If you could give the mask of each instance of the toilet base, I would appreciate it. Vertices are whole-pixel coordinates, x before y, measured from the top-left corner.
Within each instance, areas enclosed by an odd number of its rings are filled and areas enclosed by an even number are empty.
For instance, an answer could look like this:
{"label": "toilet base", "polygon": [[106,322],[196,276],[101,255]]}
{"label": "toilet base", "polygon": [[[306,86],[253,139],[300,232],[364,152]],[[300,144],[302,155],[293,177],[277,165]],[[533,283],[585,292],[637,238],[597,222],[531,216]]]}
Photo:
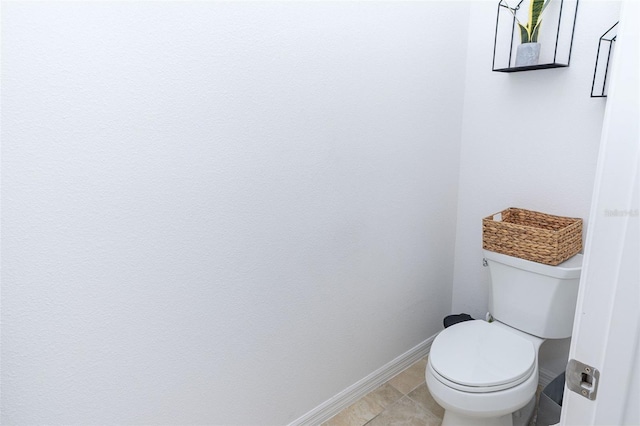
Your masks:
{"label": "toilet base", "polygon": [[446,409],[441,426],[513,426],[512,414],[508,414],[500,417],[470,417]]}
{"label": "toilet base", "polygon": [[535,395],[527,405],[514,413],[498,417],[482,417],[484,418],[466,416],[446,409],[442,422],[442,426],[526,426],[532,420],[535,408],[536,399]]}

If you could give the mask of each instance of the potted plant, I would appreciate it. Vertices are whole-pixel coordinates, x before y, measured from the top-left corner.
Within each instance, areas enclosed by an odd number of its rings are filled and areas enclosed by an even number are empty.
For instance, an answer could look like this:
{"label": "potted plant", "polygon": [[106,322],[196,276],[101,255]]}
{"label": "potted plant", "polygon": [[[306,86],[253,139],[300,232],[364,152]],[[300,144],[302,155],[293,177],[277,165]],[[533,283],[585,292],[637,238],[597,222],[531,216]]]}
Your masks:
{"label": "potted plant", "polygon": [[529,0],[528,21],[525,25],[520,21],[516,15],[516,9],[512,8],[505,2],[506,7],[513,15],[520,29],[521,44],[517,47],[515,67],[537,65],[540,51],[540,43],[538,43],[538,36],[542,19],[543,12],[552,0]]}

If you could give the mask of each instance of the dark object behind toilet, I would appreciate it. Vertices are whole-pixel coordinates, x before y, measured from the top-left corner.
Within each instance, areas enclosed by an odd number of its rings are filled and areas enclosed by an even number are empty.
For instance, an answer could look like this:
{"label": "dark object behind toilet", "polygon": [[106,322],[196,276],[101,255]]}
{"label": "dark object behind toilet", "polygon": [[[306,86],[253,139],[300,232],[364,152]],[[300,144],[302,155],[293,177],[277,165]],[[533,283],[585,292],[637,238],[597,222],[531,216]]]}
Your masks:
{"label": "dark object behind toilet", "polygon": [[565,373],[562,373],[549,383],[544,389],[540,395],[536,425],[539,426],[548,426],[557,424],[560,420],[565,383]]}
{"label": "dark object behind toilet", "polygon": [[459,314],[451,315],[444,317],[443,322],[444,328],[447,328],[458,323],[466,321],[475,320],[470,315],[463,313]]}

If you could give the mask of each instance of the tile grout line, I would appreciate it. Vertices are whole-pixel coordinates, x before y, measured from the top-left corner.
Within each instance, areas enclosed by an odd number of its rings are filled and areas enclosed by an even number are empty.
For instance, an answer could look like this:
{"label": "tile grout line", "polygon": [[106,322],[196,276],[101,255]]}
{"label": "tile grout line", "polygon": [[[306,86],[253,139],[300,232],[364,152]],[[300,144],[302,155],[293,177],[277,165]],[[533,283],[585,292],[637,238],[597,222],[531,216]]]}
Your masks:
{"label": "tile grout line", "polygon": [[389,410],[393,407],[398,404],[400,400],[406,396],[406,395],[403,394],[403,395],[387,407],[381,412],[379,413],[373,418],[363,425],[364,426],[365,426],[371,422],[379,416],[380,416],[388,410]]}
{"label": "tile grout line", "polygon": [[[390,410],[396,405],[405,397],[414,403],[418,409],[424,412],[427,416],[430,419],[437,423],[441,423],[442,419],[434,414],[420,403],[412,398],[405,394],[392,404],[387,407],[373,418],[365,423],[365,424],[361,426],[366,426],[372,422],[378,417],[382,415],[386,412]],[[420,386],[419,384],[416,388]]]}
{"label": "tile grout line", "polygon": [[442,418],[434,414],[431,410],[426,407],[425,407],[418,401],[412,398],[408,395],[406,395],[410,400],[417,404],[420,408],[424,410],[431,419],[437,422],[442,422]]}
{"label": "tile grout line", "polygon": [[[288,426],[309,426],[323,424],[335,417],[342,411],[370,392],[386,383],[391,379],[407,369],[414,364],[419,361],[427,358],[432,343],[438,333],[435,334],[365,377],[291,422]],[[391,387],[396,391],[405,394],[393,386]]]}
{"label": "tile grout line", "polygon": [[428,418],[436,422],[440,422],[443,420],[438,416],[430,411],[431,410],[418,401],[411,397],[409,395],[423,385],[426,385],[426,380],[422,381],[408,390],[406,393],[399,389],[391,383],[391,380],[408,370],[418,363],[426,359],[428,357],[423,357],[412,364],[392,378],[367,394],[363,396],[360,400],[354,402],[351,406],[347,407],[339,413],[337,413],[335,417],[348,409],[359,401],[365,399],[378,388],[387,385],[399,393],[399,397],[388,405],[385,406],[379,405],[383,409],[372,418],[361,425],[362,426],[366,426],[382,415],[391,411],[405,397],[414,404],[418,409],[426,414]]}

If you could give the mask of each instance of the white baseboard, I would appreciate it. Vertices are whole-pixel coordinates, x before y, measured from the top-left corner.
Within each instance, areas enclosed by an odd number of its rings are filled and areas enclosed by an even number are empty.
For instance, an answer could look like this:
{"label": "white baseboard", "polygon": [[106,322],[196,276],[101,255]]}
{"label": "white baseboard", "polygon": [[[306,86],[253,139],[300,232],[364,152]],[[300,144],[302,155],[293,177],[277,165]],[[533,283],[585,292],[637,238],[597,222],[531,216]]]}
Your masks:
{"label": "white baseboard", "polygon": [[397,374],[404,370],[429,353],[431,345],[437,334],[430,337],[403,354],[399,356],[372,373],[347,388],[331,398],[292,422],[287,426],[295,426],[318,425],[326,421],[359,399],[386,382]]}

